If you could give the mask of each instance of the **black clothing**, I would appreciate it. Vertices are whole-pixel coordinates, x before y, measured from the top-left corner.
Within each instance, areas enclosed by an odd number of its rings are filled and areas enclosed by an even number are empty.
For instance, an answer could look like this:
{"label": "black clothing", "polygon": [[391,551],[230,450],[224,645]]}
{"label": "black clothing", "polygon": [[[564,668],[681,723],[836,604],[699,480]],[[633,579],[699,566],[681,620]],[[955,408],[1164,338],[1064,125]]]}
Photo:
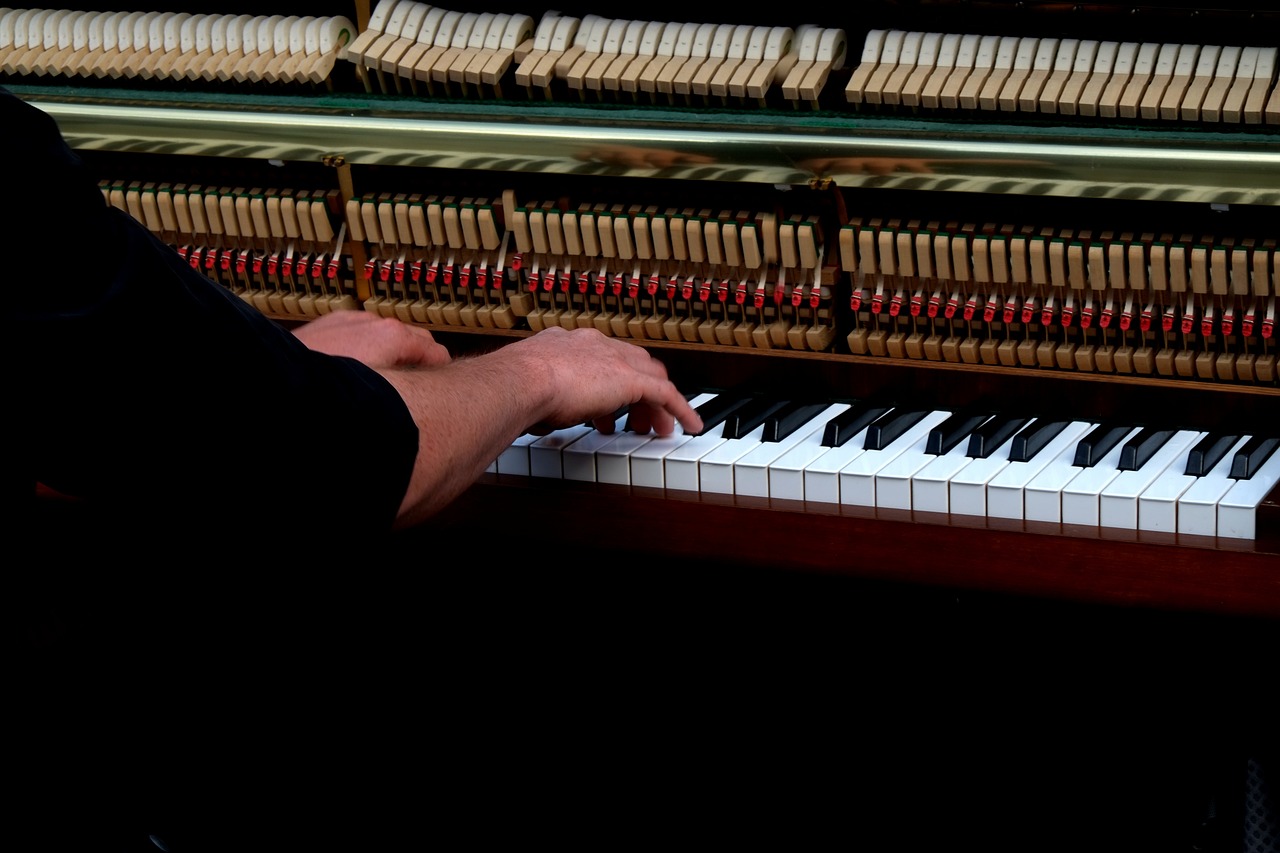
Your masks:
{"label": "black clothing", "polygon": [[[14,476],[12,490],[34,495],[34,482],[99,504],[126,523],[146,523],[151,529],[228,535],[227,518],[260,515],[276,530],[299,536],[363,536],[388,530],[409,481],[418,446],[417,428],[398,393],[374,371],[353,360],[311,352],[291,334],[191,267],[131,217],[107,205],[94,179],[62,139],[51,117],[0,89],[0,145],[13,176],[3,228],[11,277],[3,300],[6,362],[15,368],[17,392],[9,410],[18,421],[20,458],[6,460],[6,479]],[[379,452],[344,458],[343,450],[374,441]]]}
{"label": "black clothing", "polygon": [[[281,786],[300,787],[289,745],[312,747],[344,712],[351,658],[366,648],[380,598],[408,602],[379,561],[417,456],[418,428],[398,392],[375,371],[352,359],[322,355],[191,266],[132,218],[106,204],[95,177],[64,141],[51,117],[0,88],[0,145],[7,172],[3,219],[3,347],[10,375],[2,478],[6,499],[4,609],[11,780],[22,793],[10,805],[32,832],[23,850],[153,850],[148,834],[168,835],[174,853],[210,849],[230,840],[242,851],[259,802]],[[77,500],[37,498],[37,482]]]}

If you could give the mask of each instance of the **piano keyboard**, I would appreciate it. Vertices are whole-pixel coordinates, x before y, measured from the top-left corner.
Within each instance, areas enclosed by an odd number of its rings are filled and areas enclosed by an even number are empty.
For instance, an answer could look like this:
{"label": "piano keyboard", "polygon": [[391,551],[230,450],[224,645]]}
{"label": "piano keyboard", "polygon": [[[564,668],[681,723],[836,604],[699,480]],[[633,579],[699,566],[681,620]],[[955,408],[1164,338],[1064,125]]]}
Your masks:
{"label": "piano keyboard", "polygon": [[760,395],[705,392],[690,398],[706,423],[702,434],[639,435],[625,430],[625,416],[619,418],[611,435],[580,425],[541,436],[523,435],[492,463],[489,473],[617,484],[680,491],[1059,524],[1070,528],[1111,528],[1239,539],[1257,538],[1257,508],[1280,482],[1280,437],[1263,434],[1226,435],[1210,431],[1059,418],[981,410],[937,410],[869,401],[781,401]]}

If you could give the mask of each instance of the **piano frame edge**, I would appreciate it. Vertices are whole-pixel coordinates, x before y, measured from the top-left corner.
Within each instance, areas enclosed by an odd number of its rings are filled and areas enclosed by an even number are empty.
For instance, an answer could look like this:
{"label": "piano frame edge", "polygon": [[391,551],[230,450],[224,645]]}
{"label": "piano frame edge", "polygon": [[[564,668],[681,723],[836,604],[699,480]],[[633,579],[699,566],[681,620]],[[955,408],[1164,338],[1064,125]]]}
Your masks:
{"label": "piano frame edge", "polygon": [[[687,114],[632,120],[579,107],[570,118],[530,116],[526,105],[494,106],[481,113],[458,113],[452,104],[415,103],[416,112],[341,111],[291,103],[268,112],[251,101],[211,110],[180,101],[136,103],[98,91],[70,97],[41,87],[10,84],[9,88],[54,117],[74,149],[195,155],[369,166],[442,166],[449,160],[466,169],[564,174],[606,174],[611,178],[668,178],[877,189],[907,179],[915,191],[958,191],[1101,198],[1169,198],[1199,204],[1280,206],[1280,156],[1271,132],[1232,135],[1145,130],[1140,137],[1127,130],[1104,128],[1078,135],[1061,126],[1008,128],[937,121],[899,125],[856,116],[844,118],[837,128],[806,126],[802,113],[791,121],[744,128],[711,115]],[[604,166],[583,160],[584,140],[601,147],[619,146],[673,150],[716,163],[719,178],[709,177],[706,165],[671,168]],[[903,151],[912,152],[911,161],[935,166],[923,174],[903,163]],[[891,174],[865,169],[868,162],[899,163]]]}
{"label": "piano frame edge", "polygon": [[[486,474],[455,502],[421,526],[401,534],[411,548],[418,538],[484,542],[493,553],[525,553],[554,535],[581,566],[598,554],[602,568],[624,557],[629,567],[699,565],[835,574],[882,582],[949,588],[1122,607],[1280,619],[1280,541],[1270,538],[1254,541],[1180,537],[1115,530],[1069,530],[1057,525],[1031,525],[978,518],[913,517],[910,513],[656,490],[593,483]],[[1260,516],[1280,517],[1280,488],[1259,509]]]}

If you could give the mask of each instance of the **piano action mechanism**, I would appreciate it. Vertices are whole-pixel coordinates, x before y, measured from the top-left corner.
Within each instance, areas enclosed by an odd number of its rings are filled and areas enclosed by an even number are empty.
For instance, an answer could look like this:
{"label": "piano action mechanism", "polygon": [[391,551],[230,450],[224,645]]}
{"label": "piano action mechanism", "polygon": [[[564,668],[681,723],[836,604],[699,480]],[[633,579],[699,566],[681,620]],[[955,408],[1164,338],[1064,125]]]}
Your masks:
{"label": "piano action mechanism", "polygon": [[[71,142],[102,166],[104,195],[252,305],[288,323],[333,310],[368,310],[427,326],[458,350],[486,348],[551,325],[595,328],[657,350],[683,388],[827,405],[932,409],[937,429],[952,412],[1075,425],[1079,435],[1118,422],[1163,468],[1187,478],[1188,458],[1216,446],[1220,491],[1258,475],[1253,496],[1206,511],[1170,473],[1159,486],[1173,495],[1100,493],[1094,506],[1125,505],[1120,515],[1002,515],[923,503],[925,457],[904,476],[906,500],[874,496],[906,462],[870,475],[871,498],[848,499],[853,462],[833,478],[835,497],[777,489],[745,483],[680,489],[583,475],[539,477],[500,464],[421,535],[447,526],[494,536],[494,518],[514,540],[560,530],[582,547],[813,571],[1162,608],[1280,615],[1280,476],[1273,474],[1280,398],[1274,337],[1280,265],[1274,210],[1280,203],[1278,48],[1247,23],[1274,11],[1144,8],[1126,16],[1105,2],[1064,12],[1053,4],[874,3],[856,17],[829,10],[803,22],[722,9],[700,22],[612,20],[589,12],[436,7],[408,0],[384,0],[320,14],[247,15],[0,9],[0,62],[4,84],[55,114]],[[1254,454],[1237,477],[1228,463],[1247,444]],[[595,436],[589,461],[592,472],[609,442]],[[819,422],[800,427],[819,445]]]}

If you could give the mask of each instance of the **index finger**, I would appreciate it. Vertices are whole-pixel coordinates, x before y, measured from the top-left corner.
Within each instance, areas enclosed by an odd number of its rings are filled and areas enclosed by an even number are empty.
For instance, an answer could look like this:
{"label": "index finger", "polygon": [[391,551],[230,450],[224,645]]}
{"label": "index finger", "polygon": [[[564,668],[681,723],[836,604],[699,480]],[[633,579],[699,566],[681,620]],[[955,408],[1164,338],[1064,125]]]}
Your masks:
{"label": "index finger", "polygon": [[651,431],[660,436],[665,436],[674,433],[677,422],[689,435],[701,432],[703,425],[702,418],[691,405],[686,397],[671,385],[672,393],[659,402],[641,401],[630,408],[628,414],[628,429],[643,435]]}

